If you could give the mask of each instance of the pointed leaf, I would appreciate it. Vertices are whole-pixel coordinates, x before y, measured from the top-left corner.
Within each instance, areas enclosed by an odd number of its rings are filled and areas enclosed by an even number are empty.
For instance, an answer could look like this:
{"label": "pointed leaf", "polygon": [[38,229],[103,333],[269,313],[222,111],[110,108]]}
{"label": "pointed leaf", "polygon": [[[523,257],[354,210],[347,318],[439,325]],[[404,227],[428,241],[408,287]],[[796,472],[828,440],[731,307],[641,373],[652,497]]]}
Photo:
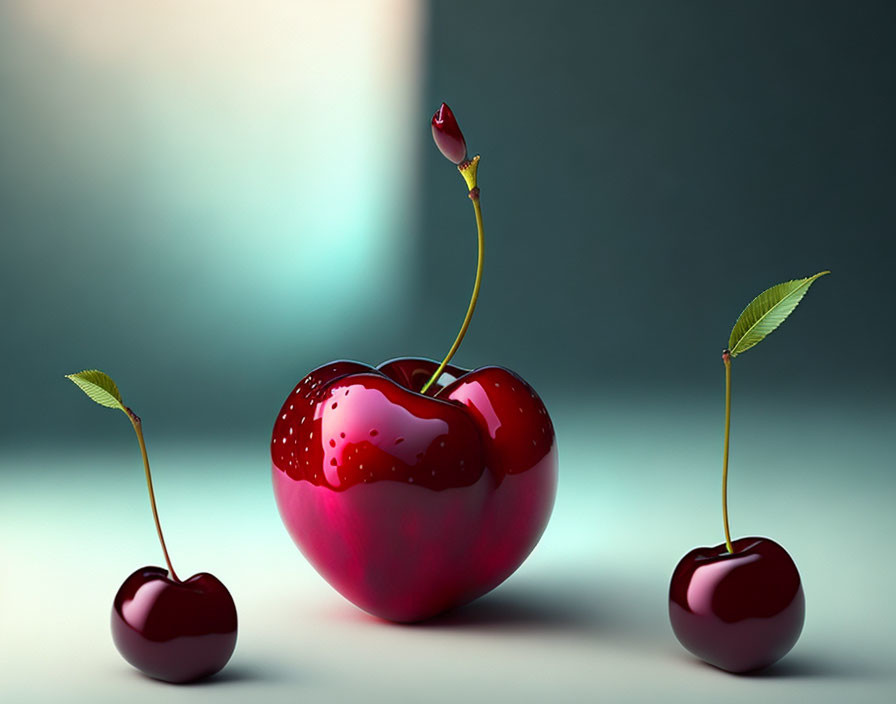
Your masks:
{"label": "pointed leaf", "polygon": [[778,327],[794,310],[815,280],[830,272],[824,271],[810,277],[781,283],[766,290],[753,299],[740,315],[731,332],[728,347],[733,358],[757,344]]}
{"label": "pointed leaf", "polygon": [[126,412],[117,385],[108,375],[98,370],[86,370],[65,376],[82,389],[87,396],[100,405],[112,408],[117,408]]}

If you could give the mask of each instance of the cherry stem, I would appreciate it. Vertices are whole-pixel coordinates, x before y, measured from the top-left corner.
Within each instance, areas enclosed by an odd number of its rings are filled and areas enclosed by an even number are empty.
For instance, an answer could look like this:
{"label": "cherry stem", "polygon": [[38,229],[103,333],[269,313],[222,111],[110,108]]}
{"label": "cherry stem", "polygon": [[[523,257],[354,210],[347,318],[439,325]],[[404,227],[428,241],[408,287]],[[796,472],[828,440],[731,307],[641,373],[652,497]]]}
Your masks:
{"label": "cherry stem", "polygon": [[[482,277],[484,256],[484,234],[479,192],[478,186],[473,185],[468,192],[473,205],[478,233],[478,259],[475,280],[471,298],[463,323],[457,336],[449,351],[432,376],[419,392],[423,395],[440,376],[459,348],[469,326],[478,300]],[[458,169],[467,181],[468,175],[463,172],[473,166],[473,179],[466,182],[475,184],[475,168],[479,158],[477,156],[473,162],[467,161],[459,165]]]}
{"label": "cherry stem", "polygon": [[142,456],[152,512],[160,543],[169,572],[172,578],[176,582],[181,582],[173,568],[168,552],[164,538],[158,515],[148,457],[142,430],[142,421],[130,408],[126,408],[126,413],[136,433]]}
{"label": "cherry stem", "polygon": [[722,358],[725,368],[726,387],[723,462],[722,491],[722,504],[726,548],[732,555],[734,551],[731,541],[730,535],[727,502],[727,493],[729,450],[731,405],[731,355],[728,349],[723,351]]}

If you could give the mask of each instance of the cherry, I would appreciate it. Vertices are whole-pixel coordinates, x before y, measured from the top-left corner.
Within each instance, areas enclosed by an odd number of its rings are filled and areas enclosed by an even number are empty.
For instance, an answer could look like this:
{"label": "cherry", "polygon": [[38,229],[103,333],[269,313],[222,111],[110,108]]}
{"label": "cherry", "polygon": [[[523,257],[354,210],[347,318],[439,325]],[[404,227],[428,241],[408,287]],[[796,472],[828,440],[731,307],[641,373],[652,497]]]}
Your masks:
{"label": "cherry", "polygon": [[420,379],[429,378],[438,363],[422,359],[398,359],[375,368],[351,362],[334,362],[310,372],[287,397],[275,424],[271,446],[274,491],[282,519],[299,548],[321,575],[346,598],[370,614],[405,623],[422,620],[486,594],[512,574],[534,548],[550,517],[557,483],[557,453],[553,426],[541,399],[523,379],[507,369],[492,366],[469,371],[450,366],[424,395],[416,392]]}
{"label": "cherry", "polygon": [[123,411],[133,426],[140,448],[154,522],[167,567],[143,567],[131,574],[120,587],[113,601],[111,624],[113,641],[124,659],[149,677],[174,683],[190,682],[213,675],[227,664],[235,648],[237,637],[237,614],[233,599],[223,583],[209,573],[199,573],[184,581],[179,579],[171,563],[158,515],[149,463],[140,418],[122,402],[118,387],[112,379],[99,370],[86,370],[67,376],[93,400],[102,405]]}
{"label": "cherry", "polygon": [[374,367],[351,361],[332,361],[307,374],[289,393],[274,423],[271,446],[273,487],[280,514],[294,541],[315,568],[343,596],[371,614],[394,621],[409,622],[422,620],[486,594],[513,573],[536,545],[550,517],[557,485],[557,452],[553,426],[542,400],[522,378],[504,367],[488,366],[470,371],[449,364],[470,325],[481,285],[484,241],[477,174],[479,158],[466,159],[466,143],[448,106],[443,104],[432,120],[433,137],[444,155],[458,165],[474,209],[478,235],[478,261],[472,296],[460,330],[443,362],[403,357]]}
{"label": "cherry", "polygon": [[693,550],[683,557],[675,569],[670,585],[669,612],[673,631],[682,645],[699,658],[724,670],[739,673],[766,667],[783,657],[797,642],[804,623],[805,601],[799,573],[792,559],[780,545],[767,538],[749,537],[733,541],[733,552],[728,552],[725,544]]}
{"label": "cherry", "polygon": [[804,623],[805,601],[799,573],[793,560],[779,544],[767,538],[743,538],[731,541],[727,497],[731,410],[731,371],[733,358],[756,345],[771,333],[792,313],[814,281],[830,272],[825,271],[810,277],[784,282],[768,289],[752,300],[740,315],[731,332],[728,347],[721,353],[725,371],[725,409],[722,484],[722,514],[725,542],[717,546],[696,548],[682,558],[673,572],[669,594],[669,614],[673,632],[684,647],[701,659],[724,670],[739,673],[766,667],[786,655],[798,640]]}
{"label": "cherry", "polygon": [[234,650],[237,638],[237,614],[233,600],[225,586],[210,573],[197,574],[182,582],[170,578],[168,570],[158,567],[144,567],[137,570],[125,580],[114,599],[111,617],[112,638],[120,653],[129,663],[148,676],[174,683],[190,682],[210,676],[225,667]]}

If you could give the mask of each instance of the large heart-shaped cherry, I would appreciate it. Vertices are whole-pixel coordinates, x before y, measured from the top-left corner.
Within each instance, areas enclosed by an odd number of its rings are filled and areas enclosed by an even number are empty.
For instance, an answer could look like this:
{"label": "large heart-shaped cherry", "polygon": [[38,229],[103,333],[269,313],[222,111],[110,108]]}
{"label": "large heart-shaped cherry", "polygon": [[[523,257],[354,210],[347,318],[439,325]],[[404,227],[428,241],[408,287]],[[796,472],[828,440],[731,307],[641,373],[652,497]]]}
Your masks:
{"label": "large heart-shaped cherry", "polygon": [[779,544],[767,538],[750,537],[732,541],[733,553],[729,553],[724,543],[713,547],[694,549],[682,558],[674,571],[670,586],[669,611],[673,631],[682,645],[699,658],[724,670],[740,673],[766,667],[783,657],[797,641],[804,623],[805,601],[799,573],[792,559]]}
{"label": "large heart-shaped cherry", "polygon": [[226,665],[235,649],[237,637],[237,613],[232,597],[224,585],[210,573],[199,573],[182,582],[171,579],[167,570],[159,567],[145,567],[137,570],[125,580],[114,599],[111,618],[113,640],[121,655],[132,665],[150,677],[174,683],[194,681],[216,673]]}
{"label": "large heart-shaped cherry", "polygon": [[274,427],[271,447],[274,491],[281,516],[294,541],[320,574],[347,599],[373,615],[399,622],[415,622],[470,601],[493,589],[515,571],[535,546],[548,522],[556,494],[557,454],[553,425],[542,401],[525,381],[507,369],[491,366],[469,371],[449,365],[424,395],[417,392],[439,365],[425,359],[397,359],[375,367],[341,360],[319,367],[300,381],[283,404]]}

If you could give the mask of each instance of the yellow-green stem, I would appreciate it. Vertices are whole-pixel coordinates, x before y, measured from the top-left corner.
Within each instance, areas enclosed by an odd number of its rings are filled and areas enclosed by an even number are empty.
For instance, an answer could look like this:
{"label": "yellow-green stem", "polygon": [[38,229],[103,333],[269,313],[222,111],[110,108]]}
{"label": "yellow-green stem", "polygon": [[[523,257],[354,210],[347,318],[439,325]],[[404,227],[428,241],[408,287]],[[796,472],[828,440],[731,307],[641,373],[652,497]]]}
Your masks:
{"label": "yellow-green stem", "polygon": [[734,552],[730,536],[727,502],[727,492],[729,449],[731,406],[731,355],[726,349],[722,356],[725,367],[726,388],[723,463],[722,492],[722,505],[726,548],[730,554]]}
{"label": "yellow-green stem", "polygon": [[478,233],[478,258],[476,274],[472,295],[464,321],[458,334],[448,353],[432,376],[422,388],[420,393],[425,394],[432,384],[439,378],[459,347],[468,329],[475,309],[479,294],[483,270],[484,252],[484,235],[479,193],[479,188],[474,186],[469,192],[469,196],[473,204]]}
{"label": "yellow-green stem", "polygon": [[172,579],[177,582],[181,581],[177,576],[172,565],[165,542],[158,515],[154,493],[148,457],[142,430],[142,420],[128,408],[126,413],[136,433],[142,456],[147,484],[153,516],[159,539],[167,566]]}

